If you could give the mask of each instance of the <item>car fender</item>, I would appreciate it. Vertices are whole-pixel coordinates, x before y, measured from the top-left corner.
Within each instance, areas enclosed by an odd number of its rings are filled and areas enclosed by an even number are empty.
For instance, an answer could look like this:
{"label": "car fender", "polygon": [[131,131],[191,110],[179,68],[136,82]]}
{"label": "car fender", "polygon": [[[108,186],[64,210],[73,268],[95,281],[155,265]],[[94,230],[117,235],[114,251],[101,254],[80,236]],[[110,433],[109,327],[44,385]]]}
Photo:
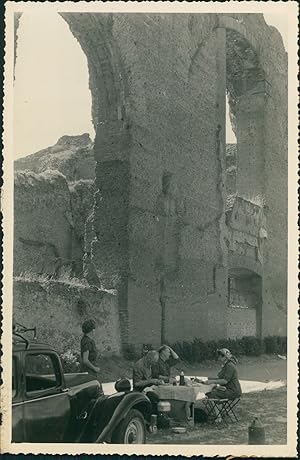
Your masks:
{"label": "car fender", "polygon": [[145,419],[148,424],[150,422],[151,412],[151,402],[144,393],[134,391],[132,392],[124,393],[112,395],[111,398],[120,396],[122,398],[119,403],[116,407],[108,423],[95,441],[95,443],[100,443],[110,438],[112,433],[126,416],[132,408],[138,409],[143,415]]}

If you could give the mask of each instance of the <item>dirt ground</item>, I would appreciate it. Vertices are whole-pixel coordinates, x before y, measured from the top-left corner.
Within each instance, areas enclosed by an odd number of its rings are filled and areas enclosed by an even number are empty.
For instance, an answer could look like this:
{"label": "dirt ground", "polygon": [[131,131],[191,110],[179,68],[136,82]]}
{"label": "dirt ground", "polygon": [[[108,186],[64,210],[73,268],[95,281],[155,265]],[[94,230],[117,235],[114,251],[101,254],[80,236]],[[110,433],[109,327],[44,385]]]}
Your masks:
{"label": "dirt ground", "polygon": [[157,434],[148,434],[146,443],[153,444],[180,444],[227,445],[248,444],[248,427],[254,417],[258,417],[265,429],[265,434],[266,444],[286,444],[287,440],[287,417],[286,394],[286,386],[276,390],[245,394],[242,398],[236,411],[239,422],[235,423],[231,423],[227,426],[222,424],[218,425],[204,424],[196,424],[194,429],[190,429],[184,434],[175,434],[169,430],[159,430]]}

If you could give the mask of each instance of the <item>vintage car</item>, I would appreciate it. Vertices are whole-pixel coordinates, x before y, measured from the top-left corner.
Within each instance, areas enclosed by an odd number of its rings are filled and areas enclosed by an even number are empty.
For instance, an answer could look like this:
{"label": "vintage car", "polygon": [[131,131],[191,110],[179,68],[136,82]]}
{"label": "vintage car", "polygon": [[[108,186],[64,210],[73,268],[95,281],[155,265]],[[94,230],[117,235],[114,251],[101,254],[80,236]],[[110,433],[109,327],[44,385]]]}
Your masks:
{"label": "vintage car", "polygon": [[12,367],[12,442],[47,443],[72,443],[76,442],[85,443],[95,443],[138,444],[145,443],[146,429],[150,422],[151,416],[151,404],[148,398],[142,393],[130,390],[130,383],[127,379],[119,382],[115,385],[117,392],[109,396],[103,395],[100,383],[86,373],[70,374],[64,374],[61,361],[57,352],[47,345],[28,340],[20,335],[14,337]]}

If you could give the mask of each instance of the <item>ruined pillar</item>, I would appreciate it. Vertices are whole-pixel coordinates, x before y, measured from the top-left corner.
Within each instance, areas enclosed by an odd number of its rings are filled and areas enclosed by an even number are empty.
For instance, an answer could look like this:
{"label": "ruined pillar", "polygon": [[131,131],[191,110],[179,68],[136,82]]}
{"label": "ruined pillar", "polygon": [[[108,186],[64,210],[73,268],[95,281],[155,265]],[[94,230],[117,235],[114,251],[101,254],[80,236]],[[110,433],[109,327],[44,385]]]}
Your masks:
{"label": "ruined pillar", "polygon": [[129,254],[128,233],[130,174],[130,167],[128,153],[130,142],[130,135],[123,123],[117,120],[109,120],[97,126],[94,150],[97,163],[95,185],[96,189],[93,222],[93,226],[96,237],[92,242],[91,247],[92,261],[100,283],[105,289],[117,289],[121,329],[123,344],[127,344],[127,287]]}

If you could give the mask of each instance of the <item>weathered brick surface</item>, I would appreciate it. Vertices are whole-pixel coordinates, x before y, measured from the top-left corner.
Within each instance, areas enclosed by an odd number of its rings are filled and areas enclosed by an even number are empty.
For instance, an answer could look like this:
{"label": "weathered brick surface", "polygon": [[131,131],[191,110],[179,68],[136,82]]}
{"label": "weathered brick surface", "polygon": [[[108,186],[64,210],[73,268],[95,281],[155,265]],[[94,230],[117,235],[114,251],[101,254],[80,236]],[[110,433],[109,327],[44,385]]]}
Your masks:
{"label": "weathered brick surface", "polygon": [[78,136],[62,136],[54,145],[32,154],[22,158],[17,159],[14,163],[14,167],[15,171],[20,171],[29,170],[38,173],[42,173],[48,170],[57,170],[65,176],[68,182],[72,182],[80,180],[94,180],[95,176],[95,162],[93,148],[93,144],[88,134],[83,134]]}
{"label": "weathered brick surface", "polygon": [[93,180],[81,180],[68,184],[64,175],[57,171],[51,169],[39,174],[26,170],[15,172],[14,249],[14,274],[19,274],[27,272],[57,277],[66,272],[73,276],[81,277],[83,273],[83,264],[85,229],[86,221],[93,208]]}
{"label": "weathered brick surface", "polygon": [[[99,105],[101,123],[96,132],[95,153],[98,163],[96,183],[100,191],[94,221],[98,240],[93,243],[94,262],[99,275],[118,272],[128,280],[127,298],[121,298],[125,305],[120,305],[125,325],[127,340],[139,344],[146,340],[161,343],[161,298],[160,285],[163,277],[165,290],[178,293],[166,301],[167,324],[172,311],[181,311],[177,321],[180,325],[185,299],[175,285],[182,285],[185,293],[192,289],[189,302],[196,298],[201,310],[205,311],[205,293],[201,293],[202,302],[198,297],[197,277],[206,292],[205,262],[218,263],[222,258],[219,223],[222,213],[222,199],[217,183],[220,177],[219,160],[216,154],[216,135],[219,118],[218,110],[217,35],[213,29],[217,23],[216,15],[165,15],[93,15],[94,26],[88,36],[85,30],[93,19],[79,20],[70,15],[64,15],[87,54],[90,64],[97,71],[91,78],[92,93],[97,89],[97,100],[109,97],[109,108]],[[162,178],[166,171],[172,175],[171,194],[166,200],[174,204],[174,216],[168,217],[160,214],[158,209],[162,188]],[[202,335],[207,328],[207,322],[196,319],[195,334]],[[168,326],[169,339],[177,337],[173,320],[172,327]],[[97,40],[103,45],[98,62],[95,53]],[[191,317],[197,317],[197,310],[191,308]],[[97,86],[96,80],[102,72],[102,82]],[[182,270],[191,265],[195,270]],[[145,314],[148,326],[145,331]]]}
{"label": "weathered brick surface", "polygon": [[227,337],[235,339],[237,338],[241,338],[245,336],[255,336],[257,328],[256,319],[256,310],[253,308],[228,308]]}
{"label": "weathered brick surface", "polygon": [[81,326],[85,319],[92,318],[96,319],[97,328],[94,338],[98,349],[101,354],[119,353],[121,347],[118,309],[115,295],[90,287],[59,282],[25,280],[19,279],[14,282],[14,315],[15,321],[30,327],[36,326],[38,339],[42,342],[50,344],[61,353],[67,350],[80,352],[80,339],[82,335]]}
{"label": "weathered brick surface", "polygon": [[[151,340],[157,345],[161,338],[162,307],[166,318],[165,337],[172,340],[195,335],[204,337],[219,323],[212,334],[217,337],[226,335],[227,277],[228,268],[225,219],[225,84],[239,96],[235,109],[235,126],[238,141],[236,186],[238,194],[247,199],[259,195],[268,205],[268,236],[262,259],[257,260],[258,235],[243,240],[243,232],[247,233],[247,222],[239,220],[243,228],[235,229],[237,239],[231,251],[230,263],[237,261],[260,272],[264,264],[264,275],[272,291],[273,273],[281,279],[281,292],[285,292],[285,273],[281,268],[271,272],[271,263],[286,259],[285,248],[276,251],[286,230],[283,217],[286,193],[285,154],[279,158],[279,152],[286,152],[285,138],[286,120],[286,57],[279,34],[265,24],[262,15],[179,15],[175,14],[105,15],[63,15],[88,56],[93,106],[97,128],[95,152],[98,163],[97,182],[100,192],[94,218],[98,234],[93,253],[95,266],[99,272],[120,272],[123,295],[120,307],[124,320],[125,340],[137,344]],[[250,62],[230,62],[232,55],[236,60],[236,39],[248,49],[244,59]],[[211,294],[211,272],[221,266],[218,273],[222,281]],[[227,31],[227,84],[225,72],[225,51],[220,40],[223,26]],[[265,85],[257,81],[262,78],[272,85],[272,94],[264,96]],[[168,192],[163,192],[164,173],[170,174],[171,182]],[[258,83],[263,95],[250,94]],[[264,304],[271,301],[264,290]],[[233,78],[235,68],[240,74],[240,79]],[[274,185],[277,190],[272,197],[270,191]],[[268,321],[272,330],[272,317],[268,314]]]}
{"label": "weathered brick surface", "polygon": [[[241,267],[263,276],[262,333],[284,333],[285,326],[278,312],[286,310],[286,247],[281,241],[286,238],[287,156],[286,134],[287,130],[287,58],[279,34],[265,23],[262,15],[170,14],[77,14],[63,13],[64,18],[87,55],[93,104],[92,110],[96,133],[94,152],[97,163],[95,204],[92,224],[95,237],[91,242],[91,258],[96,273],[108,287],[117,286],[122,338],[123,344],[141,345],[147,341],[157,345],[163,340],[173,341],[192,337],[217,338],[227,336],[228,270]],[[227,228],[225,219],[226,185],[225,98],[226,85],[229,92],[237,140],[237,154],[236,193],[246,201],[258,196],[263,204],[257,213],[267,220],[265,232],[258,229],[256,217],[251,214],[238,218]]]}
{"label": "weathered brick surface", "polygon": [[52,275],[62,267],[69,268],[72,258],[72,216],[69,190],[65,177],[57,171],[46,171],[45,173],[37,174],[27,171],[15,173],[14,198],[15,198],[14,219],[14,273],[19,274],[27,271],[41,274]]}
{"label": "weathered brick surface", "polygon": [[[268,237],[264,242],[263,277],[263,293],[262,328],[265,335],[275,333],[286,334],[286,311],[287,301],[286,296],[287,280],[287,158],[287,55],[283,49],[282,38],[275,28],[265,26],[263,18],[245,14],[244,24],[248,37],[256,50],[266,82],[266,94],[260,112],[260,116],[256,116],[255,123],[250,127],[252,131],[252,146],[248,151],[248,161],[253,163],[252,169],[246,161],[243,165],[244,169],[240,182],[248,183],[254,195],[263,188]],[[254,161],[253,151],[260,149],[259,169]],[[253,174],[256,179],[252,184],[247,181],[256,170],[257,176]],[[257,188],[257,178],[260,182]]]}

